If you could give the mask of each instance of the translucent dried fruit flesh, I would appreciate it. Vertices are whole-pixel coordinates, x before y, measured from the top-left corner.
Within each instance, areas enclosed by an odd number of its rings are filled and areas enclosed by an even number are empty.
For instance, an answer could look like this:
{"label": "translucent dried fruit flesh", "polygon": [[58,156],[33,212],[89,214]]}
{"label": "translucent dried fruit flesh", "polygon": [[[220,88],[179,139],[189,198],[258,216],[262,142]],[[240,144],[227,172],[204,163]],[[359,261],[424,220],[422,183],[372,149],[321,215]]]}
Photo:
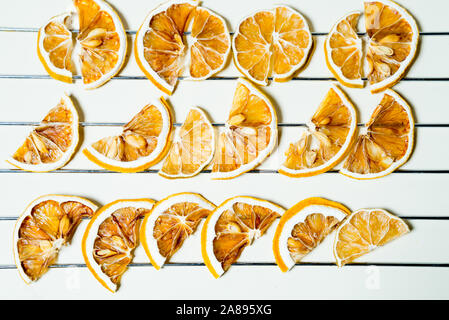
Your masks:
{"label": "translucent dried fruit flesh", "polygon": [[153,236],[157,241],[159,252],[167,261],[181,248],[185,240],[196,231],[197,228],[202,219],[207,217],[211,212],[210,210],[203,208],[196,203],[192,202],[181,202],[172,205],[166,210],[156,219],[153,231]]}
{"label": "translucent dried fruit flesh", "polygon": [[337,235],[335,247],[335,253],[340,262],[339,265],[344,265],[369,252],[409,232],[409,228],[404,221],[381,210],[360,210],[348,218],[349,220],[342,225]]}
{"label": "translucent dried fruit flesh", "polygon": [[266,82],[269,76],[281,79],[291,74],[302,66],[305,62],[308,56],[312,40],[306,21],[296,12],[288,7],[280,6],[271,11],[260,11],[253,15],[243,20],[238,27],[238,31],[234,39],[234,49],[236,61],[240,69],[246,71],[252,79],[258,82]]}
{"label": "translucent dried fruit flesh", "polygon": [[287,168],[294,170],[301,170],[319,167],[330,161],[341,149],[347,140],[351,129],[355,124],[355,120],[348,107],[337,93],[333,87],[327,93],[325,98],[321,103],[311,120],[311,124],[298,141],[290,145],[286,153],[286,159],[283,165]]}
{"label": "translucent dried fruit flesh", "polygon": [[94,242],[93,257],[96,262],[100,267],[103,273],[107,275],[114,284],[118,284],[121,277],[133,259],[133,252],[138,244],[138,234],[140,226],[140,218],[149,212],[149,210],[140,208],[126,207],[115,211],[99,225],[97,236]]}
{"label": "translucent dried fruit flesh", "polygon": [[[367,33],[370,39],[366,57],[367,61],[368,71],[367,76],[370,83],[375,84],[385,80],[393,76],[395,76],[401,66],[407,60],[412,50],[417,44],[415,39],[414,41],[415,31],[411,23],[413,19],[409,15],[405,16],[393,7],[379,2],[374,1],[372,2],[365,2],[365,11],[366,27]],[[406,63],[410,64],[411,60]]]}
{"label": "translucent dried fruit flesh", "polygon": [[68,17],[61,21],[57,18],[51,21],[44,27],[43,42],[43,46],[44,50],[48,53],[49,60],[56,68],[63,69],[69,72],[72,72],[72,66],[71,57],[73,49],[72,35],[66,25]]}
{"label": "translucent dried fruit flesh", "polygon": [[391,95],[385,94],[379,105],[373,113],[370,122],[366,125],[367,133],[359,136],[343,166],[343,168],[351,172],[361,174],[373,174],[383,172],[387,170],[396,163],[404,159],[407,155],[409,149],[410,139],[410,134],[413,129],[407,112],[402,105],[397,102]]}
{"label": "translucent dried fruit flesh", "polygon": [[195,174],[205,166],[210,159],[214,150],[214,133],[210,123],[203,113],[195,109],[191,109],[185,121],[180,129],[177,137],[171,147],[161,169],[162,173],[172,176],[190,176]]}
{"label": "translucent dried fruit flesh", "polygon": [[158,138],[162,130],[163,124],[163,119],[160,111],[155,105],[147,105],[128,123],[124,126],[122,135],[116,136],[112,136],[104,138],[92,144],[92,147],[98,152],[108,158],[118,161],[125,162],[134,161],[152,154],[156,147],[158,142]]}
{"label": "translucent dried fruit flesh", "polygon": [[213,251],[216,258],[221,264],[224,271],[227,271],[232,264],[237,261],[244,249],[256,239],[263,235],[276,218],[280,217],[279,214],[267,208],[257,205],[252,205],[242,202],[237,202],[232,205],[232,209],[228,209],[222,213],[215,226],[215,237],[213,241]]}
{"label": "translucent dried fruit flesh", "polygon": [[93,83],[116,68],[119,62],[119,58],[121,47],[120,38],[115,24],[111,14],[101,9],[99,5],[94,0],[74,0],[74,4],[78,11],[79,16],[80,32],[77,38],[81,46],[81,49],[79,57],[81,65],[81,73],[85,84]]}
{"label": "translucent dried fruit flesh", "polygon": [[339,220],[332,216],[326,216],[320,213],[312,213],[307,216],[304,221],[296,224],[293,228],[290,236],[287,241],[287,245],[290,256],[296,262],[300,262],[304,256],[305,256],[320,244],[339,224]]}
{"label": "translucent dried fruit flesh", "polygon": [[212,172],[230,172],[238,169],[242,166],[257,160],[261,152],[265,150],[273,139],[271,125],[272,121],[276,121],[266,101],[259,96],[251,92],[250,88],[239,82],[237,86],[230,114],[227,123],[227,127],[225,131],[221,133],[218,139],[217,148],[214,158]]}
{"label": "translucent dried fruit flesh", "polygon": [[91,217],[93,213],[92,209],[78,202],[74,201],[59,202],[55,200],[46,200],[37,204],[31,209],[31,213],[22,222],[19,231],[17,246],[21,266],[25,274],[33,281],[37,280],[47,271],[49,267],[55,263],[60,249],[62,245],[66,245],[71,239],[83,217]]}
{"label": "translucent dried fruit flesh", "polygon": [[35,165],[53,163],[59,161],[72,144],[75,137],[75,132],[73,132],[73,126],[74,116],[72,112],[62,98],[58,105],[49,111],[39,126],[30,133],[23,144],[12,156],[13,159],[24,164],[30,164]]}

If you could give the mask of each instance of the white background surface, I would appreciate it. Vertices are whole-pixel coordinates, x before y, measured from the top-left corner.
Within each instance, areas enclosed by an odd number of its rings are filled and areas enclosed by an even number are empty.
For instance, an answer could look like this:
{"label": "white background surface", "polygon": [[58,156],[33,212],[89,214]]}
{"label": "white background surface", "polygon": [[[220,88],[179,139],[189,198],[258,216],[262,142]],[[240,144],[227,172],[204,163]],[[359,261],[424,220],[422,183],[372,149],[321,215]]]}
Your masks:
{"label": "white background surface", "polygon": [[[298,136],[299,127],[281,127],[279,146],[271,157],[260,166],[261,170],[230,181],[210,181],[207,172],[188,180],[167,180],[152,172],[133,174],[107,173],[91,163],[79,152],[64,169],[54,173],[40,174],[25,173],[14,170],[5,162],[0,163],[0,298],[159,298],[163,299],[212,298],[223,299],[264,298],[268,299],[285,298],[303,299],[320,298],[449,298],[449,220],[447,199],[449,179],[449,108],[448,104],[449,74],[449,21],[446,16],[449,6],[447,0],[400,0],[402,4],[415,16],[422,32],[420,53],[408,76],[394,88],[412,105],[417,123],[415,151],[410,160],[400,171],[382,179],[371,181],[355,181],[333,172],[306,179],[292,179],[274,173],[288,144]],[[173,193],[186,191],[199,192],[217,205],[230,196],[250,195],[268,199],[287,208],[308,196],[320,196],[342,202],[353,210],[365,207],[381,207],[407,219],[412,228],[410,234],[358,260],[358,264],[339,269],[332,264],[331,238],[305,259],[305,265],[294,267],[288,274],[282,274],[274,263],[270,242],[277,222],[263,238],[259,239],[221,279],[215,280],[202,264],[198,231],[172,259],[173,264],[157,271],[151,266],[141,247],[136,250],[135,264],[123,276],[121,289],[115,294],[108,293],[85,268],[80,249],[80,242],[87,220],[81,224],[70,247],[63,248],[56,266],[34,285],[26,286],[19,277],[13,261],[11,240],[15,220],[30,201],[43,194],[52,193],[80,195],[102,204],[121,198],[149,197],[157,200]],[[48,78],[36,55],[37,30],[48,18],[65,11],[70,4],[70,0],[0,0],[0,40],[2,44],[0,64],[0,158],[4,159],[16,149],[31,128],[23,122],[38,122],[63,92],[71,93],[81,112],[83,145],[116,131],[119,127],[101,124],[126,122],[149,101],[158,97],[159,93],[139,70],[131,53],[127,64],[118,77],[97,90],[85,92],[80,86],[80,79],[72,86]],[[324,35],[315,35],[316,49],[308,68],[295,79],[286,83],[274,83],[263,90],[275,100],[280,124],[303,124],[312,115],[328,88],[328,78],[332,77],[325,65],[323,53]],[[229,109],[238,73],[232,63],[214,79],[202,82],[181,81],[169,101],[175,112],[177,122],[183,121],[189,106],[196,105],[206,109],[214,123],[224,123]],[[362,10],[362,0],[284,0],[283,4],[291,5],[306,16],[314,33],[325,34],[336,20],[349,11]],[[203,5],[223,15],[233,30],[243,16],[257,9],[268,8],[278,2],[271,0],[204,0]],[[131,40],[147,12],[158,4],[160,0],[110,0],[122,17]],[[366,90],[344,88],[358,108],[362,124],[367,121],[380,96],[373,96]]]}

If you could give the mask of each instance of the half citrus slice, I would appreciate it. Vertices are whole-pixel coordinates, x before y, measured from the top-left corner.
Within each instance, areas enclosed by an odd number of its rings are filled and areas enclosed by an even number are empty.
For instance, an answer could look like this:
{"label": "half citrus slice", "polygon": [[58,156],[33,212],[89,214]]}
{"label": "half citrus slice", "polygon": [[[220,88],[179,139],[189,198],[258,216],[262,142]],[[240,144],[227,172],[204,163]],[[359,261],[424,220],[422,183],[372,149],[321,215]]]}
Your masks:
{"label": "half citrus slice", "polygon": [[376,249],[405,234],[410,231],[408,225],[401,219],[381,209],[362,209],[353,213],[338,227],[334,244],[334,253],[337,265],[340,267],[351,262],[361,256]]}
{"label": "half citrus slice", "polygon": [[344,158],[349,150],[354,140],[357,127],[357,117],[355,108],[343,92],[336,86],[332,86],[327,93],[326,96],[309,122],[306,128],[302,129],[302,133],[299,140],[295,143],[291,143],[285,155],[286,157],[284,162],[279,169],[279,173],[292,177],[307,177],[316,175],[330,170]]}
{"label": "half citrus slice", "polygon": [[164,161],[161,169],[159,172],[160,175],[167,178],[186,178],[196,176],[212,160],[215,148],[215,134],[212,125],[204,112],[198,108],[191,108],[187,116],[185,121],[179,130],[175,133],[175,137],[167,156]]}
{"label": "half citrus slice", "polygon": [[150,199],[135,199],[131,200],[118,200],[108,204],[99,209],[91,220],[86,229],[82,241],[82,251],[85,262],[88,268],[95,278],[109,291],[114,292],[118,289],[122,275],[124,274],[128,266],[132,261],[134,256],[133,252],[138,245],[139,241],[138,237],[140,228],[141,218],[150,212],[155,202]]}
{"label": "half citrus slice", "polygon": [[273,250],[276,262],[280,269],[285,272],[292,268],[295,264],[300,262],[303,258],[319,245],[324,239],[338,227],[339,223],[345,219],[347,215],[351,213],[349,209],[339,203],[320,198],[308,198],[298,203],[285,212],[278,225],[273,240]]}
{"label": "half citrus slice", "polygon": [[383,177],[389,174],[404,164],[408,159],[412,153],[414,142],[414,120],[410,107],[402,97],[391,89],[389,89],[383,94],[383,98],[371,116],[370,120],[363,129],[356,142],[351,149],[344,163],[340,173],[355,179],[371,179]]}
{"label": "half citrus slice", "polygon": [[348,87],[357,88],[363,88],[362,71],[363,49],[361,40],[357,34],[357,25],[360,14],[359,12],[351,12],[339,20],[332,28],[327,37],[324,45],[326,61],[328,67],[340,83]]}
{"label": "half citrus slice", "polygon": [[222,17],[203,7],[198,7],[198,0],[171,0],[159,6],[150,12],[137,32],[134,50],[137,64],[152,83],[166,94],[171,94],[176,86],[178,79],[183,73],[185,68],[188,73],[189,78],[196,80],[206,79],[223,69],[227,61],[231,46],[231,40],[226,23]]}
{"label": "half citrus slice", "polygon": [[284,81],[288,80],[305,65],[308,60],[313,43],[313,39],[306,20],[300,13],[287,6],[277,6],[270,10],[264,10],[258,11],[244,18],[238,25],[232,41],[233,49],[234,61],[238,69],[247,77],[252,81],[260,85],[268,85],[268,77],[272,77],[276,81]]}
{"label": "half citrus slice", "polygon": [[268,97],[266,96],[247,80],[239,77],[230,113],[224,129],[218,137],[217,148],[212,164],[212,179],[227,179],[234,178],[258,166],[273,150],[277,142],[278,133],[277,124],[277,116],[274,108]]}
{"label": "half citrus slice", "polygon": [[203,227],[201,237],[202,253],[205,264],[214,277],[218,278],[229,269],[231,265],[237,261],[246,247],[253,244],[254,241],[263,235],[276,219],[280,217],[285,211],[283,208],[268,201],[250,197],[240,196],[228,199],[215,209],[208,217]]}
{"label": "half citrus slice", "polygon": [[50,110],[39,125],[26,137],[25,141],[10,158],[5,161],[22,170],[36,172],[46,172],[55,170],[64,166],[72,157],[77,147],[79,140],[79,125],[78,114],[70,98],[64,95],[60,100],[57,106]]}
{"label": "half citrus slice", "polygon": [[142,224],[141,231],[141,241],[146,253],[154,267],[159,270],[164,264],[168,262],[171,258],[182,246],[187,238],[194,234],[201,221],[208,216],[215,209],[215,205],[210,202],[200,195],[193,193],[178,193],[170,196],[156,203],[149,215],[146,216]]}
{"label": "half citrus slice", "polygon": [[123,131],[121,135],[106,137],[86,147],[83,152],[88,159],[107,170],[127,173],[143,171],[159,162],[165,155],[169,148],[170,137],[172,128],[172,120],[170,111],[168,105],[162,97],[160,100],[146,106],[129,122],[123,127]]}
{"label": "half citrus slice", "polygon": [[20,277],[28,284],[37,280],[48,271],[48,268],[56,263],[59,252],[62,247],[69,244],[80,222],[83,217],[91,217],[98,207],[91,202],[83,198],[73,196],[53,195],[46,195],[38,198],[29,204],[17,221],[15,225],[13,237],[13,251],[15,261]]}

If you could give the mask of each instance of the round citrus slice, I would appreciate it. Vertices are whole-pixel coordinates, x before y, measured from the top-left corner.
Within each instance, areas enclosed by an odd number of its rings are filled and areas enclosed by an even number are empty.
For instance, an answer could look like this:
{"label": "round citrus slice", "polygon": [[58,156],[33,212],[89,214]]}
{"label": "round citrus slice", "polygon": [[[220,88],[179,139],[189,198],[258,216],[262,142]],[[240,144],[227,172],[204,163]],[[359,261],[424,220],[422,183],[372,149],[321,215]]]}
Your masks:
{"label": "round citrus slice", "polygon": [[226,23],[222,17],[203,7],[198,7],[198,0],[171,0],[159,6],[150,12],[137,32],[134,50],[137,63],[142,71],[155,86],[165,93],[170,95],[173,91],[180,76],[186,71],[189,79],[200,80],[207,79],[224,68],[227,61],[231,46],[231,40]]}
{"label": "round citrus slice", "polygon": [[200,108],[191,108],[184,123],[176,134],[173,142],[167,156],[159,173],[162,176],[168,178],[186,178],[195,176],[212,160],[215,148],[215,138],[214,129],[211,124],[206,115]]}
{"label": "round citrus slice", "polygon": [[205,264],[214,277],[218,278],[229,269],[231,265],[237,261],[246,247],[252,245],[254,240],[262,236],[277,218],[281,216],[285,210],[279,206],[268,201],[250,197],[242,196],[227,199],[211,213],[207,219],[203,227],[201,236],[202,254]]}
{"label": "round citrus slice", "polygon": [[194,234],[201,221],[208,216],[215,209],[215,205],[210,202],[198,194],[192,193],[179,193],[168,197],[156,203],[149,215],[146,216],[142,224],[140,238],[146,253],[154,267],[159,270],[164,264],[168,262],[171,258],[182,246],[187,238]]}
{"label": "round citrus slice", "polygon": [[345,86],[355,88],[363,88],[362,71],[362,61],[363,55],[362,42],[357,33],[357,25],[360,14],[359,12],[351,12],[339,20],[332,28],[327,37],[324,45],[326,62],[329,69],[340,83]]}
{"label": "round citrus slice", "polygon": [[91,89],[99,87],[109,80],[119,72],[124,63],[127,50],[127,39],[125,30],[119,16],[109,4],[101,0],[74,0],[74,4],[77,10],[79,18],[79,26],[80,32],[77,38],[80,48],[78,53],[81,73],[84,85],[86,89]]}
{"label": "round citrus slice", "polygon": [[262,10],[246,17],[239,23],[232,41],[234,60],[237,67],[242,73],[252,81],[260,85],[268,85],[268,77],[272,77],[276,81],[284,81],[288,80],[305,65],[308,60],[313,43],[313,39],[306,20],[301,14],[287,6],[278,6],[270,10]]}
{"label": "round citrus slice", "polygon": [[48,271],[48,268],[56,263],[59,252],[62,247],[69,244],[80,222],[83,217],[91,217],[97,209],[96,205],[85,199],[73,196],[53,195],[46,195],[38,198],[29,204],[17,221],[15,225],[13,237],[13,251],[16,266],[22,279],[28,284],[37,280]]}
{"label": "round citrus slice", "polygon": [[234,178],[258,166],[273,150],[277,142],[277,116],[274,108],[268,97],[266,96],[247,80],[241,78],[237,81],[237,85],[230,113],[224,129],[218,137],[217,148],[212,164],[212,179],[227,179]]}
{"label": "round citrus slice", "polygon": [[383,177],[389,174],[404,164],[408,159],[412,153],[414,142],[414,120],[410,107],[402,97],[389,88],[383,95],[382,100],[373,113],[370,120],[362,130],[355,143],[351,149],[344,163],[340,173],[355,179],[371,179]]}
{"label": "round citrus slice", "polygon": [[337,265],[340,267],[377,248],[384,245],[397,238],[409,232],[409,228],[403,220],[381,209],[362,209],[353,213],[338,227],[334,244],[334,253]]}
{"label": "round citrus slice", "polygon": [[73,48],[72,34],[69,29],[71,16],[71,13],[65,13],[52,18],[39,30],[38,35],[37,51],[39,59],[50,76],[54,79],[69,83],[72,83],[72,74],[73,68],[71,59]]}
{"label": "round citrus slice", "polygon": [[150,199],[134,199],[132,200],[118,200],[108,204],[99,209],[91,220],[87,227],[82,240],[82,251],[85,262],[88,268],[95,278],[109,291],[114,292],[118,289],[122,275],[124,274],[128,266],[132,262],[134,255],[134,250],[138,245],[139,241],[138,237],[142,217],[150,212],[155,202]]}
{"label": "round citrus slice", "polygon": [[280,269],[285,272],[291,269],[295,264],[300,262],[303,258],[319,245],[327,236],[335,230],[341,221],[342,221],[351,213],[349,209],[339,203],[320,198],[308,198],[298,203],[285,212],[278,225],[273,240],[273,250],[276,262]]}
{"label": "round citrus slice", "polygon": [[418,27],[414,19],[404,8],[392,1],[388,0],[376,0],[374,1],[365,1],[365,15],[366,29],[369,40],[366,57],[366,74],[371,87],[371,92],[379,92],[394,85],[401,80],[410,66],[416,54],[419,40],[419,32]]}
{"label": "round citrus slice", "polygon": [[64,166],[70,160],[76,149],[79,139],[79,124],[77,112],[71,100],[68,96],[63,96],[56,107],[52,108],[47,114],[39,125],[26,137],[25,141],[10,158],[5,161],[20,169],[35,172],[46,172],[55,170]]}
{"label": "round citrus slice", "polygon": [[83,152],[88,159],[107,170],[127,173],[143,171],[159,162],[165,155],[169,148],[170,137],[172,128],[172,120],[169,108],[165,101],[162,97],[160,100],[146,106],[129,122],[123,127],[123,131],[121,135],[106,137],[86,147]]}
{"label": "round citrus slice", "polygon": [[355,108],[343,92],[336,86],[332,86],[327,93],[326,96],[306,127],[303,130],[299,140],[295,143],[291,143],[285,154],[286,158],[279,170],[280,173],[291,177],[307,177],[316,175],[330,170],[344,158],[349,150],[355,138],[355,134],[357,129],[357,118]]}

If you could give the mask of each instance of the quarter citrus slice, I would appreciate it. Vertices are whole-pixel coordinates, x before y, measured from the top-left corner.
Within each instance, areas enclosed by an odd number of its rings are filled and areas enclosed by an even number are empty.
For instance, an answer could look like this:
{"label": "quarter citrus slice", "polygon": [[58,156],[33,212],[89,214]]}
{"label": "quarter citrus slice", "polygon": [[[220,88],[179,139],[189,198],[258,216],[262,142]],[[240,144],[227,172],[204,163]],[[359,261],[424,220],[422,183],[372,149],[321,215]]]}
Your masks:
{"label": "quarter citrus slice", "polygon": [[340,173],[355,179],[371,179],[383,177],[389,174],[404,164],[408,159],[412,153],[414,142],[414,120],[410,107],[402,97],[389,88],[383,95],[382,100],[373,113],[370,120],[363,129],[356,142],[351,149],[344,163]]}
{"label": "quarter citrus slice", "polygon": [[349,150],[354,140],[357,127],[357,117],[355,108],[343,92],[336,86],[332,86],[327,93],[326,96],[306,127],[304,128],[299,141],[290,144],[289,148],[285,154],[286,158],[279,170],[280,173],[291,177],[307,177],[316,175],[330,170],[344,158]]}
{"label": "quarter citrus slice", "polygon": [[164,264],[168,262],[171,258],[182,246],[185,240],[194,234],[200,222],[210,214],[216,206],[198,194],[192,193],[179,193],[168,197],[156,203],[149,215],[146,216],[142,224],[140,237],[146,253],[154,267],[159,270]]}
{"label": "quarter citrus slice", "polygon": [[132,261],[134,256],[133,252],[138,245],[139,241],[138,237],[140,228],[141,218],[150,212],[155,202],[150,199],[135,199],[131,200],[118,200],[108,204],[99,209],[90,222],[87,227],[82,240],[82,251],[85,262],[88,268],[95,278],[109,291],[114,292],[118,289],[122,275],[124,274],[128,266]]}
{"label": "quarter citrus slice", "polygon": [[127,173],[143,171],[157,163],[164,157],[169,148],[170,137],[172,128],[172,120],[170,111],[168,105],[162,97],[160,100],[146,106],[129,122],[123,127],[123,131],[121,135],[106,137],[86,147],[83,152],[88,159],[107,170]]}
{"label": "quarter citrus slice", "polygon": [[247,80],[241,78],[237,81],[237,85],[230,113],[224,129],[218,137],[217,148],[212,164],[212,179],[227,179],[234,178],[254,168],[258,165],[271,153],[275,146],[277,141],[277,118],[275,110],[268,97],[266,96]]}
{"label": "quarter citrus slice", "polygon": [[234,61],[238,69],[247,77],[252,81],[260,85],[268,85],[268,77],[272,77],[276,81],[284,81],[288,80],[305,65],[308,60],[313,43],[313,39],[306,20],[301,14],[287,6],[277,6],[270,10],[264,10],[258,11],[246,17],[239,23],[232,40]]}
{"label": "quarter citrus slice", "polygon": [[38,198],[29,204],[17,221],[15,225],[13,237],[13,251],[16,266],[22,279],[28,284],[38,280],[46,272],[51,265],[55,264],[60,250],[64,246],[69,244],[80,222],[83,217],[91,217],[97,209],[96,205],[85,199],[73,196],[53,195],[46,195]]}
{"label": "quarter citrus slice", "polygon": [[326,61],[328,67],[340,83],[348,87],[357,88],[363,88],[362,73],[362,65],[363,53],[362,42],[357,33],[357,24],[360,14],[359,12],[351,12],[339,20],[332,28],[327,37],[324,45]]}
{"label": "quarter citrus slice", "polygon": [[162,176],[168,178],[185,178],[195,176],[212,160],[215,148],[215,134],[212,125],[204,112],[198,108],[191,108],[184,123],[176,134],[173,142],[167,156],[159,173]]}
{"label": "quarter citrus slice", "polygon": [[252,245],[254,241],[263,235],[276,219],[280,217],[285,211],[283,208],[268,201],[250,197],[242,196],[227,199],[211,213],[207,219],[203,227],[201,237],[202,253],[205,264],[214,277],[218,278],[229,269],[231,265],[237,261],[246,247]]}
{"label": "quarter citrus slice", "polygon": [[137,32],[134,50],[137,63],[143,72],[154,85],[166,94],[171,94],[176,86],[178,79],[183,73],[185,68],[188,73],[189,78],[196,80],[206,79],[223,69],[227,61],[231,46],[231,40],[226,23],[222,17],[203,7],[198,7],[198,0],[171,0],[159,6],[150,12]]}
{"label": "quarter citrus slice", "polygon": [[388,0],[376,0],[374,1],[365,1],[365,15],[366,29],[369,41],[366,58],[366,74],[371,87],[371,92],[379,92],[394,85],[401,80],[410,66],[416,54],[419,40],[419,32],[418,27],[414,19],[404,8],[392,1]]}
{"label": "quarter citrus slice", "polygon": [[338,227],[334,244],[334,253],[337,265],[340,267],[377,248],[384,245],[397,238],[409,232],[409,228],[403,220],[381,209],[362,209],[353,213]]}
{"label": "quarter citrus slice", "polygon": [[79,127],[78,114],[70,98],[64,95],[60,100],[57,106],[51,109],[43,119],[41,123],[26,137],[25,141],[7,161],[10,164],[22,170],[36,172],[46,172],[55,170],[64,166],[71,158],[77,147],[79,139]]}
{"label": "quarter citrus slice", "polygon": [[339,203],[320,198],[308,198],[298,203],[285,212],[278,225],[273,240],[273,250],[276,262],[283,273],[289,270],[305,256],[318,246],[324,239],[338,227],[339,223],[345,219],[347,215],[351,213],[349,209]]}

